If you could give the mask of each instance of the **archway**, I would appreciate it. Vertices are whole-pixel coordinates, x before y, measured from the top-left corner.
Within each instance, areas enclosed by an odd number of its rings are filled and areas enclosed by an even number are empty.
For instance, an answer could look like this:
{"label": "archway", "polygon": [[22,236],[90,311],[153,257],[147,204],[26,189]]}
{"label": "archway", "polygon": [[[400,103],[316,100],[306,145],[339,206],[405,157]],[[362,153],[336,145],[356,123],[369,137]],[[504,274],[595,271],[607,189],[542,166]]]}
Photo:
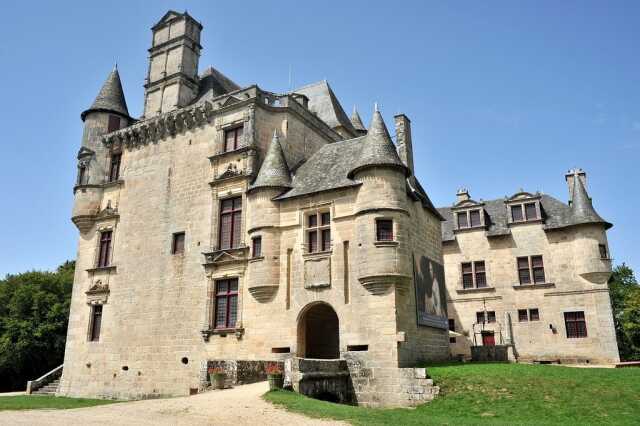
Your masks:
{"label": "archway", "polygon": [[298,356],[306,358],[325,359],[336,359],[340,357],[339,348],[339,322],[337,314],[331,306],[323,302],[316,302],[306,307],[301,313],[298,320]]}

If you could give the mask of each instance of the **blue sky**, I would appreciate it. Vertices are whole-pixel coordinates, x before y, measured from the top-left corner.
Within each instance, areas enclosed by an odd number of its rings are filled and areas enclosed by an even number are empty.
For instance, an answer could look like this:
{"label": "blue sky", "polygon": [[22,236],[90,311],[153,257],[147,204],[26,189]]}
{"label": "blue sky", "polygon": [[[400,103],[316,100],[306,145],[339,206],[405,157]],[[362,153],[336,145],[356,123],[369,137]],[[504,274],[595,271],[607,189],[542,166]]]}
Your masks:
{"label": "blue sky", "polygon": [[437,206],[452,204],[457,187],[467,186],[474,198],[490,199],[510,195],[519,189],[543,191],[565,201],[568,195],[563,173],[571,167],[582,167],[588,172],[588,188],[598,212],[615,226],[608,232],[614,261],[640,268],[638,219],[640,142],[640,2],[602,1],[383,2],[211,1],[32,2],[26,1],[4,3],[4,19],[0,32],[5,42],[0,46],[2,139],[0,146],[1,239],[0,250],[0,275],[32,269],[49,269],[76,256],[77,231],[70,221],[77,154],[82,132],[81,112],[89,106],[117,60],[131,114],[137,117],[141,112],[151,26],[169,9],[186,10],[203,23],[201,69],[211,63],[241,85],[256,83],[266,90],[287,91],[291,65],[295,86],[327,78],[348,112],[356,104],[367,124],[376,101],[390,126],[394,113],[405,112],[412,120],[417,174]]}

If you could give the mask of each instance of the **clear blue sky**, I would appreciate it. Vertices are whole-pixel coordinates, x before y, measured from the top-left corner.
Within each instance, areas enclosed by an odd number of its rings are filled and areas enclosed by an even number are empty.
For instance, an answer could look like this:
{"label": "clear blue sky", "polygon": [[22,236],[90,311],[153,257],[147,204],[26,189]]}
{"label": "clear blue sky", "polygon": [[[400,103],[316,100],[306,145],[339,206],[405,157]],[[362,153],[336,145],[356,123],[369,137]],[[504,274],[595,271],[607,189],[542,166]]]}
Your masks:
{"label": "clear blue sky", "polygon": [[355,103],[368,123],[374,101],[378,101],[389,125],[395,112],[404,112],[412,119],[417,173],[435,203],[440,206],[454,202],[456,187],[467,186],[474,198],[490,199],[512,194],[519,189],[544,192],[566,201],[565,170],[579,165],[588,172],[588,188],[598,212],[615,226],[608,232],[614,261],[640,269],[639,239],[640,129],[640,1],[494,1],[488,2],[418,1],[414,2],[186,1],[33,2],[24,0],[4,3],[0,47],[2,140],[0,144],[0,242],[0,275],[36,268],[49,269],[76,256],[77,231],[70,221],[77,154],[82,132],[81,111],[89,106],[117,60],[131,114],[137,117],[141,112],[151,26],[169,9],[186,10],[204,24],[200,69],[212,64],[242,85],[256,83],[266,90],[287,91],[290,64],[295,86],[327,78],[348,112]]}

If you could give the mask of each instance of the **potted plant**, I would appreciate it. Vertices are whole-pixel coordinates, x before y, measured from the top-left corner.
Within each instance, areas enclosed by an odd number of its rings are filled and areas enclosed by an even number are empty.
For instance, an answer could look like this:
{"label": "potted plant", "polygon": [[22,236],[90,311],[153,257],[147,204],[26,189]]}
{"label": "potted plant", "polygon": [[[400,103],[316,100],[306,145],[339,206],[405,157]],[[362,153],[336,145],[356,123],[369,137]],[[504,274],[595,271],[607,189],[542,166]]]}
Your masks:
{"label": "potted plant", "polygon": [[266,371],[270,390],[278,389],[282,389],[284,381],[283,372],[280,366],[277,363],[267,364]]}
{"label": "potted plant", "polygon": [[224,389],[225,385],[226,373],[224,369],[220,367],[212,367],[208,369],[211,384],[214,389]]}

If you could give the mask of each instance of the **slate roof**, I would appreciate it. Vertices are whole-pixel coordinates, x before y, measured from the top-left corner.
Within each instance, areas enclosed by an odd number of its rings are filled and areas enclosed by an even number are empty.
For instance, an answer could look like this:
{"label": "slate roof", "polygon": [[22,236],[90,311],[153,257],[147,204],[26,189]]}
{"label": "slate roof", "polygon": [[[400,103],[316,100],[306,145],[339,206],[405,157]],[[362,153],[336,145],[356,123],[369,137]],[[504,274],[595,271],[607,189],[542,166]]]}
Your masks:
{"label": "slate roof", "polygon": [[588,195],[582,181],[576,172],[574,176],[572,192],[572,201],[571,205],[573,214],[573,219],[575,224],[584,223],[603,223],[608,230],[612,225],[604,220],[598,214],[593,207],[591,198]]}
{"label": "slate roof", "polygon": [[[612,225],[601,218],[592,207],[590,198],[588,202],[591,212],[588,212],[589,208],[585,208],[582,200],[576,200],[574,194],[574,203],[570,206],[549,195],[541,194],[540,200],[545,231],[559,229],[586,223],[602,223],[608,230]],[[482,201],[486,215],[485,220],[488,225],[485,234],[489,237],[507,235],[511,233],[508,223],[508,210],[504,198]],[[454,229],[454,218],[452,209],[447,207],[437,209],[446,221],[442,223],[442,241],[451,241],[455,240]],[[584,191],[584,187],[581,182],[573,186],[579,185]]]}
{"label": "slate roof", "polygon": [[209,100],[209,101],[219,96],[241,89],[241,87],[219,71],[211,66],[203,72],[199,77],[199,92],[192,104],[199,103]]}
{"label": "slate roof", "polygon": [[355,106],[354,106],[352,114],[350,118],[350,120],[355,130],[360,133],[366,133],[366,130],[367,131]]}
{"label": "slate roof", "polygon": [[307,85],[294,90],[293,92],[305,95],[309,100],[308,109],[314,113],[330,127],[335,128],[341,126],[353,135],[357,134],[352,124],[333,91],[326,80],[324,80]]}
{"label": "slate roof", "polygon": [[276,130],[273,137],[255,181],[251,185],[249,190],[260,188],[291,188],[291,179],[289,170]]}
{"label": "slate roof", "polygon": [[104,83],[93,103],[88,109],[81,113],[81,119],[84,121],[88,113],[96,111],[101,112],[113,112],[121,115],[127,118],[130,118],[125,99],[119,74],[117,67],[114,67]]}

